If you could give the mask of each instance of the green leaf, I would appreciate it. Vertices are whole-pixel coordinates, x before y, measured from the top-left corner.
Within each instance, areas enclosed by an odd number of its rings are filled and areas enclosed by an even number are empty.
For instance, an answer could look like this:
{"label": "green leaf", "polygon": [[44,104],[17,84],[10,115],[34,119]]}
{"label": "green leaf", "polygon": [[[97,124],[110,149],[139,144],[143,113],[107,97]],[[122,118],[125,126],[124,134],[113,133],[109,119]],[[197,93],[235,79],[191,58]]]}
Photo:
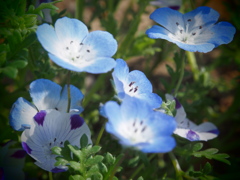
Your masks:
{"label": "green leaf", "polygon": [[114,164],[114,163],[116,159],[116,158],[112,156],[112,153],[111,155],[108,151],[105,157],[105,160],[108,165],[110,165]]}
{"label": "green leaf", "polygon": [[69,178],[69,180],[87,180],[84,178],[80,175],[70,175]]}
{"label": "green leaf", "polygon": [[25,66],[29,63],[24,60],[18,60],[16,61],[11,62],[10,61],[9,66],[16,68],[22,68],[27,67]]}
{"label": "green leaf", "polygon": [[137,156],[129,160],[128,165],[128,166],[133,167],[137,166],[140,158],[138,157],[140,156]]}
{"label": "green leaf", "polygon": [[73,161],[69,161],[70,165],[70,167],[71,167],[76,171],[80,171],[81,166],[80,163]]}
{"label": "green leaf", "polygon": [[91,157],[85,162],[85,166],[88,167],[92,166],[100,162],[104,159],[104,157],[100,155],[96,155],[95,157]]}
{"label": "green leaf", "polygon": [[18,71],[15,67],[8,66],[4,68],[3,68],[0,70],[1,72],[9,77],[14,79],[15,78],[16,78]]}
{"label": "green leaf", "polygon": [[55,164],[53,165],[58,166],[60,166],[65,165],[69,163],[70,162],[61,157],[56,157],[56,161],[57,160]]}
{"label": "green leaf", "polygon": [[71,152],[80,160],[81,156],[80,158],[81,155],[81,151],[80,150],[77,146],[73,146],[69,144],[68,146]]}
{"label": "green leaf", "polygon": [[229,165],[230,165],[230,162],[227,160],[225,159],[229,157],[229,155],[224,153],[216,154],[218,151],[219,150],[215,148],[211,148],[203,151],[193,152],[192,155],[196,157],[201,157],[203,156],[209,159],[214,159],[225,163]]}
{"label": "green leaf", "polygon": [[100,172],[104,174],[108,172],[108,169],[106,165],[101,162],[99,164],[98,162],[98,167],[100,171]]}
{"label": "green leaf", "polygon": [[56,155],[59,155],[60,157],[62,149],[60,147],[56,146],[52,148],[51,149],[52,153]]}
{"label": "green leaf", "polygon": [[91,147],[88,148],[90,148],[87,152],[87,156],[94,154],[95,154],[101,150],[101,147],[99,146],[95,146]]}
{"label": "green leaf", "polygon": [[203,146],[203,143],[198,143],[194,144],[192,151],[193,150],[195,152],[201,150]]}
{"label": "green leaf", "polygon": [[86,134],[83,134],[80,140],[80,144],[81,148],[83,148],[87,146],[88,144],[88,138]]}
{"label": "green leaf", "polygon": [[103,177],[101,173],[97,172],[93,175],[92,174],[91,180],[103,180]]}
{"label": "green leaf", "polygon": [[141,176],[136,180],[144,180],[142,176]]}
{"label": "green leaf", "polygon": [[97,172],[99,172],[99,170],[98,165],[95,165],[91,167],[88,171],[86,175],[89,177],[91,177],[93,175]]}
{"label": "green leaf", "polygon": [[208,174],[212,171],[212,167],[210,163],[208,162],[207,162],[204,167],[202,171],[204,174]]}

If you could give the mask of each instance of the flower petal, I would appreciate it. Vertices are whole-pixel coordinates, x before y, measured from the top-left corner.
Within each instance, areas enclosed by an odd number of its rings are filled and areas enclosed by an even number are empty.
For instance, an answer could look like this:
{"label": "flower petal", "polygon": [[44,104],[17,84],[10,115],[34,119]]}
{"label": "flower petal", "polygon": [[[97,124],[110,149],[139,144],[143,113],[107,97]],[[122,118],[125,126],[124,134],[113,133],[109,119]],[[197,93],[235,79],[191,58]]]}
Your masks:
{"label": "flower petal", "polygon": [[26,100],[23,98],[21,97],[17,99],[17,100],[13,105],[11,110],[9,118],[10,118],[10,125],[13,129],[18,131],[22,131],[26,128],[30,128],[31,124],[33,120],[33,116],[37,113],[36,107],[35,107],[30,103]]}
{"label": "flower petal", "polygon": [[213,43],[215,46],[216,47],[222,44],[226,44],[230,43],[233,39],[233,37],[236,32],[236,31],[235,27],[231,24],[227,22],[220,22],[211,27],[213,28],[209,29],[209,31],[214,32],[214,33],[211,39],[209,39],[209,42]]}
{"label": "flower petal", "polygon": [[163,153],[171,151],[176,145],[175,139],[172,137],[168,136],[164,137],[165,136],[161,137],[154,138],[150,144],[140,147],[141,151],[145,152],[146,153]]}
{"label": "flower petal", "polygon": [[59,85],[49,80],[45,79],[40,79],[33,81],[30,85],[30,94],[32,98],[33,102],[36,106],[38,110],[55,109],[60,98],[61,89],[63,89]]}
{"label": "flower petal", "polygon": [[172,33],[175,33],[177,31],[176,24],[176,23],[180,23],[178,24],[183,27],[184,25],[183,16],[184,15],[179,12],[170,8],[166,7],[162,8],[159,8],[154,11],[150,16],[150,19],[154,20],[156,22],[165,28]]}
{"label": "flower petal", "polygon": [[[71,40],[75,40],[80,43],[85,39],[88,34],[88,30],[86,25],[80,21],[76,19],[72,19],[67,17],[63,17],[63,18],[58,19],[55,24],[55,28],[56,34],[59,40],[62,44],[68,44]],[[57,55],[56,53],[55,55]]]}
{"label": "flower petal", "polygon": [[36,30],[37,37],[44,49],[49,52],[53,54],[58,54],[59,49],[61,49],[61,42],[58,41],[58,37],[57,37],[53,27],[51,25],[45,24],[41,24],[43,25],[38,26],[37,31]]}
{"label": "flower petal", "polygon": [[213,9],[209,7],[204,6],[200,6],[202,7],[199,7],[194,10],[187,13],[183,15],[184,21],[187,22],[189,18],[190,19],[194,20],[190,22],[195,22],[192,24],[190,24],[189,28],[195,27],[197,26],[211,24],[215,24],[217,21],[219,17],[219,13]]}
{"label": "flower petal", "polygon": [[[71,101],[70,105],[70,109],[77,110],[79,111],[76,113],[80,114],[83,110],[82,106],[81,108],[81,103],[83,99],[84,95],[82,93],[79,89],[72,85],[70,85],[70,95]],[[61,94],[61,98],[56,107],[59,111],[66,112],[67,112],[68,100],[68,87],[69,86],[65,85]]]}
{"label": "flower petal", "polygon": [[110,57],[114,55],[116,53],[117,49],[117,42],[110,33],[109,33],[105,31],[92,31],[94,32],[90,32],[88,36],[84,39],[83,44],[90,47],[96,52],[96,57]]}
{"label": "flower petal", "polygon": [[97,74],[101,73],[105,73],[111,70],[115,67],[116,63],[116,62],[113,58],[105,57],[100,57],[95,59],[94,58],[94,62],[83,68],[84,71],[90,73]]}

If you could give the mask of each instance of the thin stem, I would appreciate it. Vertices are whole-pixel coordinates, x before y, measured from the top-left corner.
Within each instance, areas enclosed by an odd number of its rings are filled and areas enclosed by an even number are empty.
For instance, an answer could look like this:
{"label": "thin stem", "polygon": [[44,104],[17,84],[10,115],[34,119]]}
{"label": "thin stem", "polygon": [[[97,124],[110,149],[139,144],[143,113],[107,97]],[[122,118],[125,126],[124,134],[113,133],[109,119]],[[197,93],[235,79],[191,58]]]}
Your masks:
{"label": "thin stem", "polygon": [[100,141],[102,136],[105,129],[105,122],[101,128],[96,141],[95,145],[98,145]]}
{"label": "thin stem", "polygon": [[[137,174],[144,168],[144,163],[142,163],[134,172],[130,177],[130,179],[134,179]],[[151,156],[147,159],[150,161],[157,155],[155,154],[151,154]]]}
{"label": "thin stem", "polygon": [[76,5],[75,18],[78,19],[82,21],[83,20],[83,16],[84,4],[84,0],[76,0]]}
{"label": "thin stem", "polygon": [[99,75],[98,79],[96,80],[93,86],[85,97],[83,102],[82,104],[83,108],[84,106],[85,108],[91,99],[93,95],[100,87],[104,85],[103,81],[104,81],[106,76],[108,75],[106,73],[104,74]]}
{"label": "thin stem", "polygon": [[172,152],[167,153],[169,154],[171,160],[173,165],[176,172],[176,179],[181,180],[182,180],[182,171],[178,162],[178,161],[175,156]]}
{"label": "thin stem", "polygon": [[67,112],[70,112],[71,100],[70,87],[70,81],[71,75],[71,71],[68,71],[67,78],[67,86],[68,100]]}
{"label": "thin stem", "polygon": [[119,159],[115,164],[113,171],[112,171],[110,176],[109,179],[109,180],[113,180],[113,178],[118,168],[125,158],[126,157],[126,153],[123,153],[125,154],[121,156],[123,157],[119,158]]}
{"label": "thin stem", "polygon": [[53,177],[52,172],[49,172],[49,180],[53,180]]}
{"label": "thin stem", "polygon": [[188,61],[190,66],[193,73],[194,80],[197,81],[199,78],[199,70],[198,66],[196,62],[195,54],[192,52],[186,51]]}
{"label": "thin stem", "polygon": [[174,94],[176,98],[177,94],[177,93],[179,89],[183,79],[184,75],[185,60],[185,51],[182,50],[181,52],[182,56],[180,67],[180,76],[175,89]]}

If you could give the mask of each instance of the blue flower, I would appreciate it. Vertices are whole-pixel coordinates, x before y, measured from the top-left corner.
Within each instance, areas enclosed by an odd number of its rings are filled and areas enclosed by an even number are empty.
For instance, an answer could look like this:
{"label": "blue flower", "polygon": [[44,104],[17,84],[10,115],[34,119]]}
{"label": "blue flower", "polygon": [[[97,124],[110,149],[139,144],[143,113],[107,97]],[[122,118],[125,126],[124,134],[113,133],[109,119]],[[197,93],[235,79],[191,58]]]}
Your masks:
{"label": "blue flower", "polygon": [[166,94],[166,99],[171,100],[175,100],[176,102],[176,110],[177,112],[175,118],[177,123],[177,127],[174,133],[190,141],[206,141],[214,138],[218,136],[219,132],[219,131],[216,126],[212,123],[208,122],[205,122],[199,125],[197,125],[188,119],[186,117],[186,113],[183,107],[176,98],[169,94]]}
{"label": "blue flower", "polygon": [[139,100],[135,98],[130,98],[123,101],[121,105],[118,105],[115,101],[110,101],[105,104],[104,108],[108,121],[106,125],[106,131],[110,133],[119,139],[120,144],[127,147],[132,147],[145,153],[162,153],[171,151],[176,145],[174,138],[171,136],[176,127],[176,123],[173,117],[160,112],[155,111],[146,103]]}
{"label": "blue flower", "polygon": [[25,178],[24,172],[21,170],[23,169],[26,155],[26,152],[20,148],[9,148],[9,147],[14,145],[17,142],[11,141],[0,148],[0,179],[3,180],[13,180],[15,179],[20,180],[24,180]]}
{"label": "blue flower", "polygon": [[112,74],[115,86],[116,91],[120,100],[123,100],[130,97],[134,97],[146,102],[154,108],[157,108],[161,106],[162,100],[157,94],[153,93],[152,92],[152,85],[143,72],[136,70],[129,72],[129,69],[126,62],[122,59],[118,59],[116,60],[117,64]]}
{"label": "blue flower", "polygon": [[156,0],[154,1],[150,1],[151,6],[152,5],[164,7],[168,7],[175,10],[179,10],[180,7],[182,3],[182,0]]}
{"label": "blue flower", "polygon": [[[33,120],[33,118],[39,111],[44,110],[51,109],[55,109],[62,112],[67,112],[68,100],[67,85],[63,88],[57,84],[49,80],[45,79],[39,79],[34,81],[30,85],[30,95],[32,99],[33,104],[21,97],[13,104],[10,114],[10,124],[13,129],[18,131],[22,131],[27,128],[30,128],[30,125]],[[70,108],[70,112],[79,114],[84,110],[81,106],[81,102],[83,98],[83,94],[79,89],[72,85],[70,85],[70,93],[71,99]]]}
{"label": "blue flower", "polygon": [[185,14],[181,14],[180,12],[173,10],[169,8],[160,8],[155,10],[150,16],[151,19],[157,22],[161,26],[155,25],[146,31],[146,34],[151,38],[155,39],[159,38],[167,40],[176,44],[181,48],[188,51],[195,52],[203,52],[205,53],[211,51],[216,47],[222,44],[226,44],[232,41],[234,35],[236,30],[230,23],[226,22],[217,22],[219,17],[219,13],[212,9],[208,7],[200,7]]}
{"label": "blue flower", "polygon": [[45,170],[56,173],[61,172],[68,170],[67,166],[59,166],[55,167],[54,165],[56,161],[55,159],[57,155],[52,154],[51,149],[53,146],[63,147],[65,141],[68,141],[71,145],[80,147],[80,139],[84,133],[88,138],[88,144],[92,144],[90,137],[90,131],[88,127],[82,118],[77,114],[66,113],[58,111],[53,109],[54,110],[49,110],[45,111],[45,110],[40,111],[35,115],[31,124],[31,128],[24,131],[21,136],[22,146],[25,151],[33,158],[36,160],[35,164]]}
{"label": "blue flower", "polygon": [[115,61],[112,57],[115,53],[117,49],[117,42],[110,33],[103,31],[94,31],[89,33],[86,25],[80,21],[76,19],[72,19],[65,17],[57,20],[55,24],[55,29],[51,26],[47,24],[40,25],[37,30],[37,36],[44,49],[49,52],[49,56],[54,62],[60,66],[69,70],[79,72],[100,73],[104,73],[111,70],[115,65]]}

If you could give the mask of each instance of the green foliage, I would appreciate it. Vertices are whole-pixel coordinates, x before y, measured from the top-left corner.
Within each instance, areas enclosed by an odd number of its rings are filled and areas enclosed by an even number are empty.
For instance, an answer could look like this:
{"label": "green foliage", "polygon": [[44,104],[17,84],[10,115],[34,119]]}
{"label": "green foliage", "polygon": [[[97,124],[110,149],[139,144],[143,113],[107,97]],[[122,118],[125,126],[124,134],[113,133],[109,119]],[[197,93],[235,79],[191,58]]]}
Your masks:
{"label": "green foliage", "polygon": [[[53,154],[58,155],[58,157],[56,157],[57,162],[54,164],[57,166],[61,165],[69,167],[69,171],[73,172],[69,179],[88,179],[86,178],[95,179],[102,179],[106,180],[111,176],[117,179],[117,178],[113,176],[115,172],[115,167],[118,162],[121,158],[123,156],[119,156],[118,158],[113,157],[110,153],[106,153],[105,157],[101,155],[95,155],[101,150],[101,146],[95,146],[89,145],[87,140],[87,136],[84,134],[81,138],[80,140],[81,148],[76,147],[78,146],[73,146],[68,143],[70,142],[65,142],[63,148],[57,147],[53,147],[52,150]],[[117,171],[120,171],[119,167],[117,167]]]}

